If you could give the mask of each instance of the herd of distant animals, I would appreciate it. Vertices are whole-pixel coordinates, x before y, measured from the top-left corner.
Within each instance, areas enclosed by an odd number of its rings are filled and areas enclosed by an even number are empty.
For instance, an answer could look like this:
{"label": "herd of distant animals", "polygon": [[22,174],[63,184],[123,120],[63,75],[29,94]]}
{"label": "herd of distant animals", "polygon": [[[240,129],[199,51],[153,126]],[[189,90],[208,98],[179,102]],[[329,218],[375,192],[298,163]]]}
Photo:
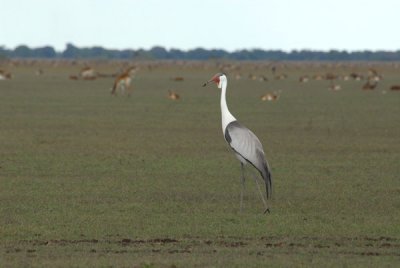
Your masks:
{"label": "herd of distant animals", "polygon": [[[68,79],[75,80],[94,80],[98,78],[111,77],[115,78],[110,90],[112,96],[117,96],[118,94],[130,96],[133,90],[132,82],[139,68],[132,66],[123,70],[118,73],[110,74],[103,74],[98,72],[93,68],[89,66],[86,66],[81,69],[77,75],[70,75]],[[367,75],[353,72],[348,75],[336,75],[331,73],[311,75],[313,76],[305,75],[300,76],[298,80],[299,83],[306,83],[312,80],[325,80],[329,82],[328,89],[332,91],[338,91],[342,89],[342,86],[337,81],[347,81],[351,80],[358,81],[367,81],[362,85],[361,89],[366,91],[376,89],[380,81],[383,80],[383,76],[376,70],[370,67]],[[268,92],[259,97],[261,101],[276,101],[280,99],[281,90],[275,90],[272,92]],[[283,73],[277,75],[275,66],[271,67],[272,75],[271,80],[283,80],[288,78],[288,75]],[[255,75],[251,73],[247,75],[247,79],[252,80],[257,80],[261,82],[265,82],[269,81],[268,77],[264,75]],[[181,96],[176,92],[172,90],[168,90],[166,98],[176,101],[181,99]],[[0,80],[8,80],[13,78],[13,74],[5,70],[0,69]],[[246,79],[246,76],[239,73],[232,74],[235,80]],[[388,88],[392,91],[400,91],[400,84],[398,85],[393,85]],[[177,82],[184,81],[184,77],[180,76],[177,76],[170,79]],[[43,75],[44,71],[41,69],[36,70],[36,75]],[[386,94],[386,89],[381,92]]]}
{"label": "herd of distant animals", "polygon": [[[110,91],[111,91],[111,95],[116,96],[118,95],[118,91],[122,95],[130,96],[132,92],[133,88],[131,85],[132,81],[134,78],[138,68],[133,66],[126,69],[119,74],[109,74],[111,75],[97,73],[94,69],[90,67],[86,67],[82,68],[78,75],[70,75],[69,79],[75,80],[79,80],[80,78],[84,80],[94,80],[99,77],[115,77],[115,79]],[[181,96],[172,90],[168,90],[167,98],[171,100],[179,100]],[[182,77],[177,77],[173,79],[176,81],[182,81],[185,79]]]}
{"label": "herd of distant animals", "polygon": [[[332,91],[338,91],[342,89],[341,85],[337,84],[335,81],[340,80],[347,81],[351,80],[360,81],[366,80],[361,89],[364,90],[373,90],[378,86],[378,82],[382,80],[383,76],[374,69],[370,68],[367,76],[353,72],[348,75],[341,76],[330,73],[323,75],[318,75],[310,76],[306,75],[300,76],[298,81],[301,83],[306,83],[312,80],[327,80],[330,84],[328,89]],[[138,69],[135,67],[130,67],[118,75],[114,74],[110,75],[106,75],[95,72],[93,68],[89,67],[85,67],[80,71],[79,75],[71,75],[70,79],[78,80],[79,78],[86,80],[93,80],[99,77],[104,77],[111,76],[116,77],[110,94],[116,96],[118,91],[123,95],[130,95],[132,91],[131,83]],[[280,96],[281,90],[269,92],[259,97],[261,101],[277,101]],[[258,80],[261,82],[266,82],[270,80],[264,75],[257,76],[253,74],[249,74],[247,79],[254,80]],[[276,69],[272,68],[273,75],[273,80],[283,80],[288,78],[288,74],[275,74]],[[172,90],[168,90],[167,98],[171,100],[180,100],[180,95]],[[400,91],[400,85],[392,85],[389,90]],[[184,81],[184,77],[178,76],[170,79],[174,81]],[[237,80],[242,79],[242,74],[237,73],[233,76]]]}

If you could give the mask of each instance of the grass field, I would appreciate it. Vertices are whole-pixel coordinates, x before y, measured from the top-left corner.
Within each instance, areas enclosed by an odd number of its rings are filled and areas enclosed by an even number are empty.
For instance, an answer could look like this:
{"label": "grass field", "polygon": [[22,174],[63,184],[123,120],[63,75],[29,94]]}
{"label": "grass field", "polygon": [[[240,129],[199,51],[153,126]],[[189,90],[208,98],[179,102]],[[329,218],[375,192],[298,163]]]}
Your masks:
{"label": "grass field", "polygon": [[[289,75],[286,80],[274,80],[267,63],[235,63],[244,77],[238,81],[232,77],[238,70],[228,69],[228,106],[240,122],[254,131],[261,141],[272,169],[274,190],[271,213],[265,216],[253,180],[247,180],[244,212],[239,212],[240,190],[240,165],[223,139],[220,120],[219,91],[215,86],[201,87],[204,82],[221,69],[216,63],[135,63],[141,67],[133,81],[134,91],[130,97],[109,95],[114,78],[103,78],[92,81],[69,80],[68,76],[79,71],[83,63],[54,65],[40,62],[35,64],[1,65],[13,73],[13,79],[0,81],[0,266],[75,267],[93,266],[158,267],[308,267],[312,266],[393,267],[400,265],[400,92],[389,91],[390,84],[400,84],[400,71],[395,64],[372,64],[384,77],[375,90],[362,91],[362,81],[336,81],[343,89],[336,92],[328,90],[329,82],[324,80],[299,83],[298,76],[331,73],[342,75],[355,71],[366,75],[370,65],[357,63],[340,65],[334,64],[289,63],[278,67],[277,72]],[[122,62],[92,63],[99,72],[110,73],[120,70]],[[266,92],[280,91],[280,99],[274,102],[263,102],[258,98]],[[269,82],[247,79],[249,73],[267,75]],[[166,98],[168,90],[174,90],[182,96],[180,101],[172,101]],[[185,81],[175,82],[171,77],[183,76]],[[45,72],[37,77],[35,72],[40,66]]]}

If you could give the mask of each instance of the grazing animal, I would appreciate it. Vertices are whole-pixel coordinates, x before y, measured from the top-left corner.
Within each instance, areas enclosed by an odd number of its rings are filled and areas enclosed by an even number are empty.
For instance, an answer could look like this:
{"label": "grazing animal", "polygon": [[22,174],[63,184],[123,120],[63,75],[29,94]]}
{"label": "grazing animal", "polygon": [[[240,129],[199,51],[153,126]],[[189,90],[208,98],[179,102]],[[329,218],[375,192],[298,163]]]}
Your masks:
{"label": "grazing animal", "polygon": [[184,81],[184,78],[182,77],[175,77],[174,76],[173,81],[181,82],[179,81]]}
{"label": "grazing animal", "polygon": [[374,90],[376,87],[378,83],[376,83],[378,82],[374,80],[374,83],[371,83],[369,79],[367,82],[367,83],[364,84],[362,88],[364,90]]}
{"label": "grazing animal", "polygon": [[327,73],[325,76],[325,79],[328,80],[332,81],[333,80],[337,79],[339,77],[336,75],[331,73]]}
{"label": "grazing animal", "polygon": [[400,91],[400,85],[394,85],[389,88],[393,91]]}
{"label": "grazing animal", "polygon": [[[224,73],[218,73],[202,86],[204,87],[211,82],[216,83],[221,90],[221,97],[220,101],[222,120],[222,129],[224,137],[240,162],[242,174],[241,181],[242,182],[240,204],[240,210],[242,211],[243,204],[244,182],[245,184],[244,167],[248,163],[257,169],[264,181],[266,189],[266,195],[267,199],[271,198],[272,192],[272,178],[270,169],[267,161],[265,157],[264,151],[261,143],[255,134],[250,130],[238,122],[228,109],[226,100],[227,78]],[[258,183],[258,176],[254,177],[256,183],[262,200],[265,207],[264,213],[270,212],[269,208],[265,200]]]}
{"label": "grazing animal", "polygon": [[333,80],[330,80],[330,83],[329,90],[334,91],[338,91],[342,89],[340,85],[334,83]]}
{"label": "grazing animal", "polygon": [[260,99],[263,101],[275,101],[279,99],[279,95],[275,92],[273,93],[267,93],[261,96]]}
{"label": "grazing animal", "polygon": [[315,80],[323,80],[324,78],[324,76],[322,75],[317,75],[319,74],[313,76],[314,81]]}
{"label": "grazing animal", "polygon": [[94,69],[90,67],[86,67],[82,68],[79,74],[82,79],[87,80],[95,80],[97,76],[97,75]]}
{"label": "grazing animal", "polygon": [[355,80],[358,81],[362,80],[364,78],[363,75],[358,74],[353,72],[353,73],[350,74],[350,77]]}
{"label": "grazing animal", "polygon": [[309,81],[309,77],[307,76],[302,76],[299,78],[299,82],[304,83],[308,82]]}
{"label": "grazing animal", "polygon": [[5,80],[10,79],[12,78],[12,74],[3,70],[0,70],[0,80]]}
{"label": "grazing animal", "polygon": [[334,84],[330,86],[329,89],[333,91],[338,91],[342,89],[340,85]]}
{"label": "grazing animal", "polygon": [[178,100],[180,99],[180,95],[173,91],[170,91],[169,89],[168,94],[168,98],[172,100]]}
{"label": "grazing animal", "polygon": [[288,76],[285,74],[279,74],[281,75],[277,75],[273,78],[276,80],[282,80],[287,78]]}
{"label": "grazing animal", "polygon": [[131,82],[132,78],[129,72],[125,72],[117,77],[114,82],[113,86],[111,90],[111,95],[117,96],[117,91],[121,91],[121,95],[125,95],[127,91],[127,93],[129,97],[132,90],[130,84],[131,86]]}
{"label": "grazing animal", "polygon": [[368,72],[369,76],[379,76],[378,72],[374,69],[373,68],[369,68]]}
{"label": "grazing animal", "polygon": [[253,74],[249,74],[248,77],[248,79],[252,80],[256,80],[257,78],[257,76]]}

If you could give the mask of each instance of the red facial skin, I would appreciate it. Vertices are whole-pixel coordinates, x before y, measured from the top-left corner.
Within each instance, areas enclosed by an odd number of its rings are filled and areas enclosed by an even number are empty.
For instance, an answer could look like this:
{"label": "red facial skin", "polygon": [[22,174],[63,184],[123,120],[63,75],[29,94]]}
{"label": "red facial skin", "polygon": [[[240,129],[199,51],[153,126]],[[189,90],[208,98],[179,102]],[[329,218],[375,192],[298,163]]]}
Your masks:
{"label": "red facial skin", "polygon": [[218,75],[214,77],[213,76],[212,81],[213,81],[217,84],[219,84],[220,80],[219,75]]}

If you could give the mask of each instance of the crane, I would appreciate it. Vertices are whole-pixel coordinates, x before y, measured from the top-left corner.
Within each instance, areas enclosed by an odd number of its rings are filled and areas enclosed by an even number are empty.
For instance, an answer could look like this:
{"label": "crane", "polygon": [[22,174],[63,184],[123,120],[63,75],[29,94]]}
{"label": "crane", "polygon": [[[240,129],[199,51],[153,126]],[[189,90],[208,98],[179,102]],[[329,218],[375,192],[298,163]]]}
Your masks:
{"label": "crane", "polygon": [[[243,204],[243,198],[245,179],[244,168],[246,164],[252,165],[261,175],[264,181],[266,189],[266,195],[267,199],[270,199],[272,194],[272,178],[270,168],[266,159],[264,151],[261,143],[255,134],[250,130],[238,122],[236,118],[229,112],[226,100],[227,80],[226,74],[222,73],[216,73],[210,80],[203,84],[203,87],[207,86],[210,82],[214,82],[221,90],[221,97],[220,101],[222,120],[222,129],[224,137],[226,141],[234,152],[241,165],[241,188],[240,209],[242,212]],[[265,200],[258,183],[257,174],[254,178],[262,200],[265,207],[264,213],[270,212],[269,208]]]}

